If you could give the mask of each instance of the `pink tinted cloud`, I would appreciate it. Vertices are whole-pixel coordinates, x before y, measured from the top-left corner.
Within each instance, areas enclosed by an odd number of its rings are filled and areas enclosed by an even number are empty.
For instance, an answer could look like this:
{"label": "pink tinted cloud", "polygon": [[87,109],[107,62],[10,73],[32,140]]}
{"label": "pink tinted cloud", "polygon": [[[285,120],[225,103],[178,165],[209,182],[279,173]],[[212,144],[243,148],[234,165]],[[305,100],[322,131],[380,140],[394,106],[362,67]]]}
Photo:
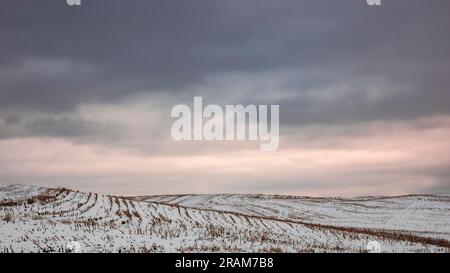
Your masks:
{"label": "pink tinted cloud", "polygon": [[441,185],[446,178],[439,175],[450,168],[450,116],[440,116],[409,121],[368,123],[338,128],[298,128],[296,132],[282,136],[280,150],[271,154],[249,149],[206,153],[180,153],[176,155],[138,155],[117,147],[107,147],[96,145],[76,145],[63,139],[21,138],[0,141],[0,176],[3,182],[37,184],[49,186],[62,186],[110,193],[133,194],[156,194],[190,192],[213,193],[227,192],[252,193],[256,192],[304,195],[340,195],[401,194],[413,192],[424,192]]}

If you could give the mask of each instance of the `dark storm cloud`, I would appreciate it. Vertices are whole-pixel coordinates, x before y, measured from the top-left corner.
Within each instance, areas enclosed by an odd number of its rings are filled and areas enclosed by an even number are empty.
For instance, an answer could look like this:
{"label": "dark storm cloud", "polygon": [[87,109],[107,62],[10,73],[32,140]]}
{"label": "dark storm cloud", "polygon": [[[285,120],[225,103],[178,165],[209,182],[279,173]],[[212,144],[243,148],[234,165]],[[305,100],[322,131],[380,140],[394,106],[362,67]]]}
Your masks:
{"label": "dark storm cloud", "polygon": [[[231,73],[247,73],[257,75],[266,71],[280,70],[292,72],[292,76],[275,87],[298,94],[291,98],[271,102],[282,104],[282,123],[332,122],[359,119],[409,118],[424,115],[449,112],[450,98],[449,86],[450,42],[450,4],[447,0],[420,1],[402,0],[384,1],[381,7],[370,7],[362,0],[322,1],[207,1],[123,1],[101,0],[83,1],[82,7],[68,7],[63,0],[51,1],[1,1],[0,13],[0,108],[5,109],[32,109],[44,111],[67,111],[80,104],[93,101],[113,101],[138,93],[168,92],[173,96],[188,92],[195,93],[195,86],[203,85],[209,76]],[[330,93],[335,93],[333,100],[325,100],[321,90],[334,88],[340,85],[345,86]],[[245,100],[256,103],[258,91],[254,90]],[[375,100],[369,95],[377,88],[383,89]],[[211,88],[213,97],[217,89]]]}
{"label": "dark storm cloud", "polygon": [[103,142],[107,141],[111,143],[123,137],[123,133],[129,129],[126,124],[115,122],[101,122],[86,120],[75,117],[40,117],[32,119],[24,120],[16,116],[8,116],[2,121],[0,118],[0,139],[5,139],[25,137],[29,136],[40,137],[64,138],[72,140],[76,142]]}

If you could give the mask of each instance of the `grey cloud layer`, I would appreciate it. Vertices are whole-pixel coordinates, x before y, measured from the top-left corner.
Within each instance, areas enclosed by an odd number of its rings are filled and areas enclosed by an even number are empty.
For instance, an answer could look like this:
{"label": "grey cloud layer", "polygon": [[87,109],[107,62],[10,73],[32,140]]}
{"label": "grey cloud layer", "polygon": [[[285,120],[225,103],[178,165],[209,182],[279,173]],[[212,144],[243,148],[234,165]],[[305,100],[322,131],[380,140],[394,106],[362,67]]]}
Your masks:
{"label": "grey cloud layer", "polygon": [[269,103],[281,103],[283,110],[281,123],[333,122],[360,119],[408,118],[423,115],[449,112],[450,98],[449,86],[450,44],[450,3],[444,0],[422,1],[399,0],[385,2],[381,8],[369,8],[363,0],[323,1],[199,1],[84,1],[82,8],[70,8],[62,1],[2,1],[0,11],[0,103],[2,109],[32,109],[46,111],[66,111],[86,102],[97,101],[114,101],[139,93],[157,94],[161,92],[170,93],[175,99],[182,94],[196,94],[200,85],[208,97],[226,96],[221,86],[209,86],[207,79],[211,77],[222,77],[226,80],[229,73],[243,73],[254,75],[280,70],[291,74],[270,87],[256,86],[240,100],[258,103],[259,87],[273,93],[287,91],[293,94],[287,98],[279,98]]}

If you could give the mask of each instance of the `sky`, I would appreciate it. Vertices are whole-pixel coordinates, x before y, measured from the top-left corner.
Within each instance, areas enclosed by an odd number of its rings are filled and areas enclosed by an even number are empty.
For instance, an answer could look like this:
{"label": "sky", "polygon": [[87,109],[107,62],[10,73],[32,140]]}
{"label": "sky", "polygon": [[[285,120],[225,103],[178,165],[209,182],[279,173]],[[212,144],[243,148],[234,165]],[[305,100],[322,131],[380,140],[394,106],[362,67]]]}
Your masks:
{"label": "sky", "polygon": [[[449,0],[383,0],[381,6],[371,7],[363,0],[257,0],[199,0],[179,1],[155,0],[83,0],[80,7],[70,7],[62,0],[0,0],[0,182],[71,188],[87,191],[127,195],[194,193],[255,193],[324,196],[394,195],[414,193],[450,193],[450,4]],[[169,136],[174,119],[169,115],[173,106],[179,104],[192,105],[194,96],[202,96],[205,104],[263,104],[280,106],[280,146],[276,152],[261,152],[256,141],[214,142],[175,141]]]}

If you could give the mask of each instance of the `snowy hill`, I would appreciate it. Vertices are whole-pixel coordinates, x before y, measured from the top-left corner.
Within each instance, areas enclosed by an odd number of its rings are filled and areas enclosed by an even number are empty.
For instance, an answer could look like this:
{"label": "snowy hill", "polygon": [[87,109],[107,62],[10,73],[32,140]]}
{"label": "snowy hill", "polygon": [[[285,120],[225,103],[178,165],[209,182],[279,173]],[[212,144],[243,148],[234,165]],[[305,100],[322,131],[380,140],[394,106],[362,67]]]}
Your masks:
{"label": "snowy hill", "polygon": [[413,233],[417,235],[443,238],[450,241],[450,195],[415,195],[391,197],[332,198],[320,198],[285,196],[251,195],[227,195],[182,195],[160,196],[140,197],[141,200],[167,204],[176,204],[181,206],[228,211],[257,216],[276,217],[280,219],[294,220],[325,225],[333,225],[342,227],[373,228]]}
{"label": "snowy hill", "polygon": [[79,242],[82,251],[89,252],[299,252],[365,252],[367,243],[373,241],[380,242],[382,252],[450,252],[450,195],[419,195],[394,197],[334,198],[317,198],[261,195],[195,195],[122,197],[79,192],[61,188],[55,189],[18,185],[0,185],[0,252],[62,252],[67,250],[67,244],[73,241]]}

